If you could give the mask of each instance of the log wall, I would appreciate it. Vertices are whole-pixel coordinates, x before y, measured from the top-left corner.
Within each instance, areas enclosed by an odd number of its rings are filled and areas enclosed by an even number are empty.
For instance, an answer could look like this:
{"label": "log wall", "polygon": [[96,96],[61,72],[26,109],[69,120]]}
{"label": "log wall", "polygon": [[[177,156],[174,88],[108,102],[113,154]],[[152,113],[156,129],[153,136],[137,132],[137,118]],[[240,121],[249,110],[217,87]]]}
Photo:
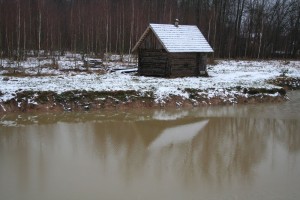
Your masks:
{"label": "log wall", "polygon": [[153,49],[149,50],[141,49],[139,51],[139,62],[138,73],[141,75],[152,76],[175,77],[195,76],[206,75],[206,55],[199,53],[168,53],[164,50],[157,50]]}
{"label": "log wall", "polygon": [[175,77],[191,76],[195,76],[199,75],[199,72],[197,66],[197,62],[196,57],[197,59],[196,53],[172,53],[174,54],[169,54],[169,60],[171,68],[171,71],[170,76]]}
{"label": "log wall", "polygon": [[158,50],[152,49],[154,50],[140,50],[139,53],[139,61],[138,72],[140,75],[153,76],[168,76],[167,72],[168,70],[168,53],[164,50]]}
{"label": "log wall", "polygon": [[206,66],[207,64],[207,55],[204,53],[199,53],[197,54],[198,58],[198,62],[199,62],[198,66],[199,68],[200,74],[201,76],[201,72],[206,72],[207,70]]}

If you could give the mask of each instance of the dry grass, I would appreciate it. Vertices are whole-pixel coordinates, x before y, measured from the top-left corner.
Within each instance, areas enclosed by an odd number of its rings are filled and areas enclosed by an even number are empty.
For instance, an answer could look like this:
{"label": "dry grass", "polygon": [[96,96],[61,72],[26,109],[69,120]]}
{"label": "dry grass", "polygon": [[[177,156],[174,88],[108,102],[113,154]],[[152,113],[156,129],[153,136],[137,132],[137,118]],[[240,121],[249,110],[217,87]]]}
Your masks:
{"label": "dry grass", "polygon": [[53,76],[57,76],[54,74],[42,73],[32,74],[24,73],[26,72],[14,71],[16,72],[11,72],[3,73],[2,76],[13,77],[40,77]]}

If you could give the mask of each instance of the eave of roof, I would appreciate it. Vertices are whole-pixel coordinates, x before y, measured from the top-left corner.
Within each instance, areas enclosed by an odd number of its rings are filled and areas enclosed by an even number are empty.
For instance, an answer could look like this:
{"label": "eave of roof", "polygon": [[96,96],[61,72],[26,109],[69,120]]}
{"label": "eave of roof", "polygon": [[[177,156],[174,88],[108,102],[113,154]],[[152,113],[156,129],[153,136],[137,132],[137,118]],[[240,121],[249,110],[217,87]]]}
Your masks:
{"label": "eave of roof", "polygon": [[135,52],[146,37],[147,35],[150,31],[150,26],[148,26],[138,41],[135,45],[132,50],[132,52]]}

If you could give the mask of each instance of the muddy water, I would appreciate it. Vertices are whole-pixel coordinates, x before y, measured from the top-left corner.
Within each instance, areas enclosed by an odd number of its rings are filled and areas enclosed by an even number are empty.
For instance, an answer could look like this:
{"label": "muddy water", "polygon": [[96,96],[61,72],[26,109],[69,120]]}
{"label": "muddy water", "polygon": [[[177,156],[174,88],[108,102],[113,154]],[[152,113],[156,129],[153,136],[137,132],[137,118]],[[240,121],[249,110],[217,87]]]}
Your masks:
{"label": "muddy water", "polygon": [[33,115],[8,115],[0,117],[0,199],[6,200],[73,199],[135,200],[160,199],[166,200],[197,199],[209,200],[272,199],[299,199],[300,195],[300,92],[290,93],[291,101],[281,104],[207,108],[186,110],[166,110],[114,112],[47,114]]}

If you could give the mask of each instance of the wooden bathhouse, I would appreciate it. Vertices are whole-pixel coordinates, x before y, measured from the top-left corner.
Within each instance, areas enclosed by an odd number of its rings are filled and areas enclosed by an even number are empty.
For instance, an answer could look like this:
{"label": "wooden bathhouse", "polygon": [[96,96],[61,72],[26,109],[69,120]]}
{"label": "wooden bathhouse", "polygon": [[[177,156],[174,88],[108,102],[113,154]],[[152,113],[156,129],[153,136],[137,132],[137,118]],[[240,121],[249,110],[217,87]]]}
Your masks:
{"label": "wooden bathhouse", "polygon": [[132,50],[133,52],[138,54],[138,72],[140,75],[151,76],[176,77],[207,75],[206,67],[207,53],[213,52],[213,50],[198,28],[197,26],[189,25],[179,25],[177,20],[174,24],[150,24]]}

